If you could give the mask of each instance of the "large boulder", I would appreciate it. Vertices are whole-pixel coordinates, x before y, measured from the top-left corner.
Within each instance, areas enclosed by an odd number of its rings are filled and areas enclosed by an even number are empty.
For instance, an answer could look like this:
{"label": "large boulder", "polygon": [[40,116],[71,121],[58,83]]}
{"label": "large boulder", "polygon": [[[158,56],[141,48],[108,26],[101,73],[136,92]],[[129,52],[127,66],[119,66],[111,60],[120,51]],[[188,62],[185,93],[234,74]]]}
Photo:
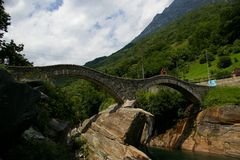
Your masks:
{"label": "large boulder", "polygon": [[182,145],[182,148],[195,151],[207,152],[211,153],[224,154],[224,155],[240,157],[240,106],[235,106],[227,105],[223,107],[218,107],[206,110],[200,113],[199,114],[196,121],[196,129],[192,133],[186,140]]}
{"label": "large boulder", "polygon": [[45,134],[48,136],[55,140],[55,141],[63,143],[66,143],[67,139],[67,135],[70,129],[70,123],[68,122],[56,119],[52,118],[54,119],[51,119],[48,126],[49,128],[48,127],[48,132]]}
{"label": "large boulder", "polygon": [[184,137],[184,141],[181,141],[180,148],[187,150],[212,153],[221,154],[236,157],[240,157],[240,106],[227,105],[220,107],[209,108],[203,111],[198,114],[196,120],[194,124],[194,128],[192,128],[190,133],[187,137],[183,135],[185,130],[189,129],[186,124],[188,120],[186,119],[180,122],[174,127],[165,133],[153,138],[150,143],[150,146],[159,147],[175,148],[178,141],[180,141],[181,137]]}
{"label": "large boulder", "polygon": [[0,143],[0,152],[4,152],[21,134],[25,130],[31,126],[32,120],[35,116],[37,112],[36,104],[40,99],[40,92],[33,89],[28,85],[24,83],[19,83],[15,82],[13,78],[11,78],[10,74],[4,70],[0,70]]}
{"label": "large boulder", "polygon": [[36,130],[32,127],[30,127],[30,128],[24,131],[22,135],[22,136],[26,141],[37,140],[44,140],[45,138],[42,133]]}
{"label": "large boulder", "polygon": [[[89,159],[112,159],[116,160],[125,159],[133,160],[137,159],[142,160],[149,159],[149,157],[139,150],[137,148],[142,141],[147,141],[150,135],[142,134],[144,129],[151,129],[151,126],[146,127],[146,125],[150,125],[149,120],[153,118],[153,115],[140,109],[122,107],[114,112],[110,110],[100,113],[84,123],[82,131],[81,135],[86,138],[90,151]],[[146,134],[151,132],[145,131]]]}

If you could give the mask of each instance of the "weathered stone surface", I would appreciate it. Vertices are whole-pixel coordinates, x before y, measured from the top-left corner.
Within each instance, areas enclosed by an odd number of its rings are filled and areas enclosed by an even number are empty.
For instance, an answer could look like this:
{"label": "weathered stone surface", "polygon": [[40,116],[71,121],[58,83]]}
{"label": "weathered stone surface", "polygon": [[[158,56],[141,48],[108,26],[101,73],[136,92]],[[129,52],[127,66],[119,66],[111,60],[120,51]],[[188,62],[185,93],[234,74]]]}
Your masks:
{"label": "weathered stone surface", "polygon": [[240,106],[225,106],[216,108],[208,109],[202,112],[198,115],[196,123],[197,125],[195,130],[183,144],[181,148],[196,151],[207,152],[227,155],[232,156],[240,157],[240,126],[239,122],[240,118]]}
{"label": "weathered stone surface", "polygon": [[7,146],[12,144],[17,137],[20,136],[23,131],[30,127],[32,120],[35,116],[37,112],[35,105],[38,100],[40,100],[40,92],[37,91],[33,89],[26,84],[22,83],[18,83],[14,81],[11,77],[6,71],[0,70],[0,143],[0,150],[3,151],[7,148]]}
{"label": "weathered stone surface", "polygon": [[24,139],[28,141],[33,139],[38,140],[42,140],[46,138],[42,135],[43,134],[39,132],[34,129],[34,128],[31,127],[25,131],[24,132],[22,135]]}
{"label": "weathered stone surface", "polygon": [[91,160],[99,159],[103,160],[107,159],[114,160],[120,160],[124,159],[135,160],[135,159],[142,160],[147,160],[149,159],[145,154],[134,147],[130,145],[124,145],[124,144],[105,136],[104,134],[97,132],[90,128],[87,133],[86,132],[83,136],[87,139],[89,145],[89,149],[94,153],[90,154],[89,160],[93,159]]}
{"label": "weathered stone surface", "polygon": [[168,148],[175,149],[179,149],[184,141],[186,140],[191,133],[192,130],[194,126],[194,121],[196,117],[196,106],[195,108],[193,103],[186,108],[184,115],[185,114],[188,118],[183,119],[177,123],[174,127],[166,131],[166,133],[162,134],[152,138],[153,139],[149,142],[151,146]]}
{"label": "weathered stone surface", "polygon": [[70,127],[69,122],[67,122],[59,120],[53,118],[49,123],[49,128],[47,134],[48,136],[53,138],[54,139],[59,142],[65,143],[67,139],[67,135],[70,129]]}
{"label": "weathered stone surface", "polygon": [[150,141],[153,133],[154,119],[154,118],[151,114],[150,116],[146,116],[146,123],[145,123],[141,138],[141,144],[143,145],[147,145]]}
{"label": "weathered stone surface", "polygon": [[229,105],[224,107],[219,107],[211,108],[205,111],[201,112],[198,116],[197,123],[206,122],[213,123],[230,124],[240,123],[240,108],[239,106]]}
{"label": "weathered stone surface", "polygon": [[137,100],[127,100],[123,105],[122,107],[130,107],[134,108],[136,101]]}
{"label": "weathered stone surface", "polygon": [[[140,109],[130,108],[121,108],[114,112],[108,112],[110,111],[103,112],[91,119],[91,124],[88,123],[88,127],[86,130],[86,124],[82,136],[86,138],[89,146],[90,150],[92,150],[92,154],[90,154],[90,159],[111,159],[115,160],[120,159],[136,159],[143,160],[150,158],[136,148],[134,147],[138,147],[141,141],[146,141],[150,138],[147,135],[143,136],[142,135],[143,130],[146,123],[149,124],[148,121],[152,119],[153,115]],[[148,128],[153,128],[151,127],[145,127]]]}
{"label": "weathered stone surface", "polygon": [[157,147],[172,148],[176,148],[176,146],[179,140],[183,133],[186,128],[187,120],[189,119],[185,119],[177,123],[177,125],[173,127],[173,128],[166,131],[166,133],[160,135],[153,138],[150,142],[150,146]]}
{"label": "weathered stone surface", "polygon": [[[240,106],[234,106],[226,105],[226,106],[207,109],[199,113],[196,120],[194,129],[192,131],[189,137],[182,143],[181,148],[187,150],[220,154],[236,157],[240,157],[240,125],[239,121],[240,117]],[[174,148],[174,144],[179,137],[183,133],[181,132],[184,125],[181,121],[176,127],[167,131],[166,133],[152,139],[150,145],[160,147]]]}

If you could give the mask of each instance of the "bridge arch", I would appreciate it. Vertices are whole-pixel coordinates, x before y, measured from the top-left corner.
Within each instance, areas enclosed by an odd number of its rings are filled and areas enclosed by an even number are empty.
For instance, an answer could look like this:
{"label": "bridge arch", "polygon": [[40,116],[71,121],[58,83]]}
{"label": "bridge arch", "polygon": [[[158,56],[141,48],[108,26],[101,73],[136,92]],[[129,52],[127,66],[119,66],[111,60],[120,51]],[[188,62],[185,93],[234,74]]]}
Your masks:
{"label": "bridge arch", "polygon": [[203,99],[204,94],[205,95],[209,88],[207,86],[203,86],[195,85],[195,84],[180,80],[175,77],[169,76],[158,76],[147,79],[146,79],[144,83],[144,89],[147,90],[151,87],[157,85],[161,85],[169,87],[174,89],[178,91],[184,95],[187,99],[194,103],[201,103]]}
{"label": "bridge arch", "polygon": [[55,79],[61,77],[79,77],[79,78],[90,82],[97,85],[108,93],[114,98],[117,103],[123,103],[123,96],[117,92],[116,91],[113,86],[115,81],[110,80],[114,77],[94,70],[86,67],[75,65],[55,65],[53,66],[33,67],[27,67],[17,66],[19,67],[12,66],[8,67],[8,68],[14,76],[17,79],[21,79],[25,78],[27,74],[32,74],[30,73],[38,74],[38,76],[42,78],[39,79],[47,79],[45,78]]}
{"label": "bridge arch", "polygon": [[125,99],[131,100],[135,99],[138,91],[143,90],[147,90],[152,86],[161,84],[173,88],[177,90],[183,94],[193,102],[196,103],[201,103],[204,95],[205,95],[209,88],[205,86],[201,86],[197,85],[184,81],[183,81],[171,76],[157,76],[145,79],[129,79],[111,76],[89,68],[83,66],[73,65],[52,65],[54,66],[32,67],[17,67],[9,66],[8,68],[17,79],[24,78],[25,74],[32,73],[36,72],[44,75],[49,78],[54,77],[68,77],[72,76],[76,77],[76,76],[96,84],[102,88],[112,96],[118,103],[123,103]]}
{"label": "bridge arch", "polygon": [[61,74],[53,76],[50,78],[56,79],[54,78],[65,77],[78,77],[80,79],[85,80],[92,83],[96,85],[100,88],[107,92],[116,102],[122,104],[123,102],[122,96],[121,98],[117,93],[116,93],[107,85],[103,83],[102,82],[92,78],[80,75],[70,75],[66,76],[65,74]]}

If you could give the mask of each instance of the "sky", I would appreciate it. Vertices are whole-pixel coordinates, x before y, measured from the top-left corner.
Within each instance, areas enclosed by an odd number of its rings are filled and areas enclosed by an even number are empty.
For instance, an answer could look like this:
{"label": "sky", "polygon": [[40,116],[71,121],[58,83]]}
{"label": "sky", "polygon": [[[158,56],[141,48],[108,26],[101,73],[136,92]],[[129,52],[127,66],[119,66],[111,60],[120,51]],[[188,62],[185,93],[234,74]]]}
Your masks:
{"label": "sky", "polygon": [[162,12],[174,0],[16,0],[4,0],[4,5],[6,12],[10,14],[11,18],[11,24],[8,28],[8,32],[5,34],[4,39],[9,40],[13,39],[17,44],[24,43],[24,50],[23,52],[30,61],[34,63],[35,66],[39,66],[59,64],[73,64],[82,65],[98,57],[107,56],[119,50],[133,40],[151,21],[156,14]]}

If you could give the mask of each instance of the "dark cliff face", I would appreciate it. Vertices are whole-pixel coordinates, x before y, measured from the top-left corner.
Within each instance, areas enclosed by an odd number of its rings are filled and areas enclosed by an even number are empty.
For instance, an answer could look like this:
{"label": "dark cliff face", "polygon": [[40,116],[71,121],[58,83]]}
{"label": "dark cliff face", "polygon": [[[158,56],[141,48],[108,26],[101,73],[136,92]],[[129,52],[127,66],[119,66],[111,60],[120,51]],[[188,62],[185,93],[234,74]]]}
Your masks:
{"label": "dark cliff face", "polygon": [[184,15],[189,12],[198,8],[205,5],[206,4],[218,2],[223,1],[225,0],[174,0],[170,6],[164,10],[161,14],[157,14],[153,19],[151,23],[141,32],[141,34],[134,39],[133,42],[149,34],[166,25],[172,22],[178,18]]}
{"label": "dark cliff face", "polygon": [[15,143],[16,139],[20,136],[22,132],[30,126],[32,122],[32,120],[36,115],[37,111],[36,104],[40,99],[40,92],[33,89],[28,85],[23,83],[19,83],[13,80],[10,74],[5,71],[0,70],[0,156],[2,156],[8,148]]}

